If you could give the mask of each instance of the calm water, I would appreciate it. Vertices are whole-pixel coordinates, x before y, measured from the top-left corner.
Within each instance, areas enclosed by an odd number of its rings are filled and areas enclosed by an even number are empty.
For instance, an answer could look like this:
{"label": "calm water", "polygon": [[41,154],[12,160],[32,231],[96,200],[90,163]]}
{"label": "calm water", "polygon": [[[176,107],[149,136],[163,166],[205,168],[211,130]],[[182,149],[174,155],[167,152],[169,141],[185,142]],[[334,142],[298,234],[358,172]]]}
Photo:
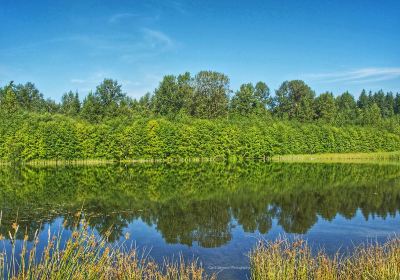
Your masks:
{"label": "calm water", "polygon": [[100,235],[113,226],[111,241],[121,240],[127,231],[138,248],[150,250],[150,256],[161,262],[164,256],[170,257],[182,254],[189,259],[198,258],[208,271],[219,272],[220,279],[246,279],[248,275],[248,263],[247,254],[260,238],[273,239],[282,234],[289,236],[301,235],[315,248],[324,247],[329,253],[341,248],[350,248],[356,244],[373,239],[382,242],[389,236],[400,232],[400,165],[346,164],[282,164],[248,163],[233,164],[217,163],[190,163],[186,164],[157,164],[90,166],[82,167],[48,167],[44,168],[28,167],[15,168],[0,167],[0,208],[4,212],[0,232],[3,236],[7,236],[12,223],[18,217],[20,228],[27,230],[31,239],[38,228],[43,240],[47,240],[47,228],[56,231],[65,220],[71,225],[75,222],[74,214],[83,207],[91,225]]}

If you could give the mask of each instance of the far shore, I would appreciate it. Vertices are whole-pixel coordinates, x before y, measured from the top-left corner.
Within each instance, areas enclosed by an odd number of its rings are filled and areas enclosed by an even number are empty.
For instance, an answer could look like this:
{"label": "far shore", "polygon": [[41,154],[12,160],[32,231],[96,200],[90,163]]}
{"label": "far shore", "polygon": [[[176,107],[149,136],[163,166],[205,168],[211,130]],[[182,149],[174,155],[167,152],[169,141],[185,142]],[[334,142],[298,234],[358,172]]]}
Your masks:
{"label": "far shore", "polygon": [[[275,162],[294,163],[373,163],[390,164],[400,162],[400,151],[396,151],[394,152],[382,152],[360,153],[335,153],[313,154],[301,154],[279,155],[272,156],[271,158],[251,159],[239,159],[235,158],[227,160],[231,162],[250,161],[252,160],[257,161]],[[218,162],[226,160],[222,157],[216,157],[214,158],[177,158],[155,159],[128,159],[124,160],[106,159],[72,159],[68,160],[62,159],[36,160],[16,162],[3,160],[0,160],[0,166],[13,165],[17,164],[33,166],[47,166],[70,165],[93,165],[116,164],[130,164],[153,163],[191,162]]]}

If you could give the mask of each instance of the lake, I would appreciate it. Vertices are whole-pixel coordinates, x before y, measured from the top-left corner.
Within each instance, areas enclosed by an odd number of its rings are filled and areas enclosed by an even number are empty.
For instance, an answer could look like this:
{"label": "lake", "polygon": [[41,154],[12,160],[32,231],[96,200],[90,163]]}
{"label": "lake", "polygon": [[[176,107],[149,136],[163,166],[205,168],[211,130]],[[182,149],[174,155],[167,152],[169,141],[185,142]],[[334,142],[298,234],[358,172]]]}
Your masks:
{"label": "lake", "polygon": [[[182,163],[82,166],[37,167],[29,166],[16,167],[0,166],[0,207],[2,214],[0,233],[7,238],[12,223],[17,219],[20,226],[20,240],[26,230],[30,241],[39,228],[42,242],[46,243],[48,231],[57,232],[63,223],[67,228],[62,235],[66,239],[71,232],[70,228],[76,222],[75,213],[83,209],[91,227],[99,234],[103,234],[112,226],[111,242],[123,241],[126,233],[130,234],[130,241],[140,250],[145,250],[157,261],[162,262],[164,257],[177,258],[181,253],[187,260],[198,259],[208,271],[218,273],[219,279],[246,279],[249,275],[247,254],[260,239],[274,239],[284,234],[289,238],[297,236],[305,238],[314,249],[324,248],[330,255],[340,248],[344,252],[356,245],[369,240],[383,242],[389,237],[400,232],[400,164],[340,164],[247,162],[230,164],[221,162]],[[4,245],[8,251],[10,246],[6,238]]]}

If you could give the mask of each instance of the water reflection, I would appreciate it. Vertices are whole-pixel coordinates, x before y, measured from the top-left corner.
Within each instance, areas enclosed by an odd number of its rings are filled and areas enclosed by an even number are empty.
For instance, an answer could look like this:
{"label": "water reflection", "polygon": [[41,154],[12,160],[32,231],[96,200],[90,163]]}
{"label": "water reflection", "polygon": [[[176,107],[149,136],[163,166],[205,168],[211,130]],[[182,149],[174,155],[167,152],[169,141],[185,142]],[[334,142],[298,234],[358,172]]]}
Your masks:
{"label": "water reflection", "polygon": [[[306,233],[320,218],[330,221],[338,214],[349,219],[353,218],[359,208],[365,218],[395,216],[400,207],[400,165],[338,164],[269,164],[252,162],[236,164],[214,163],[158,164],[91,166],[80,167],[72,166],[39,168],[26,166],[18,168],[4,167],[0,170],[0,209],[4,210],[0,233],[5,237],[17,216],[21,229],[26,229],[30,240],[38,228],[47,222],[51,222],[58,217],[63,217],[68,227],[72,227],[76,220],[74,215],[83,206],[91,226],[102,234],[112,226],[113,232],[110,241],[119,239],[128,225],[139,218],[147,224],[156,228],[166,242],[190,245],[196,243],[205,248],[218,247],[232,240],[232,231],[237,222],[245,232],[255,232],[266,233],[270,231],[274,220],[288,233]],[[24,231],[21,230],[19,238],[23,238]]]}

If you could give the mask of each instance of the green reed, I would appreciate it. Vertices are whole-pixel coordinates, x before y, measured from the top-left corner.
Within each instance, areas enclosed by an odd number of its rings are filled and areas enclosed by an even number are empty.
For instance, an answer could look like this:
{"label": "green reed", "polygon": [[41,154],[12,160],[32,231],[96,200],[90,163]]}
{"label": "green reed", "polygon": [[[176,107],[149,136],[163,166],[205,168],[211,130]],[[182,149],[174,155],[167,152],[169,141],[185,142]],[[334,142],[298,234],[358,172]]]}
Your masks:
{"label": "green reed", "polygon": [[322,249],[316,254],[312,254],[310,248],[306,242],[300,239],[292,241],[282,238],[272,241],[261,241],[250,254],[251,279],[256,280],[287,280],[291,279],[301,280],[305,279],[326,280],[333,280],[344,279],[349,280],[364,279],[379,280],[400,279],[400,238],[394,237],[383,244],[373,243],[364,244],[356,247],[352,253],[348,255],[343,255],[336,253],[333,257],[329,257]]}
{"label": "green reed", "polygon": [[[56,234],[48,230],[46,243],[43,251],[39,256],[39,231],[35,232],[33,241],[29,242],[27,233],[21,241],[17,243],[17,236],[21,230],[17,222],[13,223],[8,233],[8,241],[12,248],[7,253],[4,248],[0,253],[0,278],[13,280],[40,279],[144,279],[159,280],[180,279],[185,280],[216,279],[216,275],[208,275],[197,261],[186,261],[181,257],[176,261],[165,260],[162,264],[158,264],[144,251],[140,252],[137,248],[127,245],[129,234],[125,234],[125,241],[113,244],[108,242],[111,231],[106,232],[102,237],[95,235],[89,228],[88,223],[82,214],[78,212],[77,217],[78,222],[74,225],[71,237],[66,241],[62,243],[63,226]],[[291,241],[284,238],[280,238],[274,241],[260,241],[256,247],[250,253],[250,261],[251,279],[256,280],[316,279],[330,280],[381,279],[390,280],[400,279],[400,238],[395,236],[383,244],[369,243],[356,247],[351,254],[342,255],[338,252],[333,257],[329,256],[322,250],[313,254],[310,247],[304,240],[298,239]],[[5,249],[5,237],[0,234],[0,239]],[[0,227],[2,218],[0,211]]]}
{"label": "green reed", "polygon": [[[141,254],[136,248],[126,246],[126,241],[115,245],[108,244],[107,239],[111,232],[107,232],[103,237],[99,237],[89,230],[88,223],[82,217],[71,236],[65,243],[61,243],[62,229],[56,235],[48,231],[47,243],[41,256],[37,256],[39,240],[38,232],[36,232],[32,243],[32,247],[28,247],[28,235],[24,236],[21,246],[21,253],[17,255],[17,234],[20,229],[17,223],[13,224],[8,236],[11,244],[11,253],[7,254],[4,249],[0,254],[0,278],[16,280],[35,279],[94,279],[150,279],[159,280],[180,279],[184,280],[215,279],[215,275],[207,276],[203,268],[195,261],[187,262],[181,257],[176,261],[165,260],[163,264],[159,265],[147,255],[144,250]],[[1,241],[5,242],[4,236],[0,236]],[[128,233],[124,239],[129,240]]]}

